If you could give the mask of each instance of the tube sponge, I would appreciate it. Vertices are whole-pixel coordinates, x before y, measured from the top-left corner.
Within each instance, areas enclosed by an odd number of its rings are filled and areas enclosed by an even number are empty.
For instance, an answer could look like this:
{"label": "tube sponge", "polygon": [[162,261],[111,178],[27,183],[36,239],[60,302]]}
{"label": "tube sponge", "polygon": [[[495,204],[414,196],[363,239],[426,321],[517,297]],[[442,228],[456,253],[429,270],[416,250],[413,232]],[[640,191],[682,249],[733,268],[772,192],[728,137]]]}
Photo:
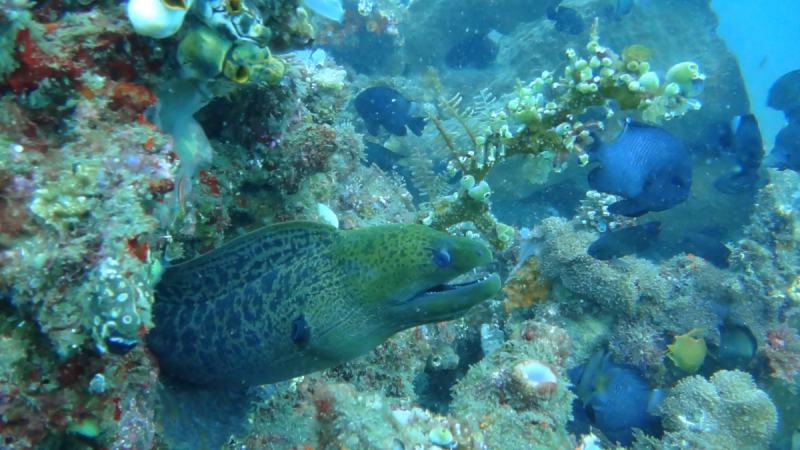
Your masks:
{"label": "tube sponge", "polygon": [[666,77],[667,81],[676,83],[680,85],[689,83],[699,75],[699,68],[697,64],[693,62],[684,62],[672,66],[668,71]]}
{"label": "tube sponge", "polygon": [[204,26],[200,26],[190,31],[180,43],[177,52],[177,58],[182,67],[184,75],[190,78],[209,79],[216,77],[223,69],[223,63],[232,44],[213,29]]}
{"label": "tube sponge", "polygon": [[487,201],[491,194],[491,191],[488,184],[484,181],[481,181],[479,184],[469,189],[468,192],[469,196],[475,200],[481,202]]}
{"label": "tube sponge", "polygon": [[139,34],[155,38],[165,38],[177,32],[180,28],[183,22],[187,12],[193,4],[193,0],[130,0],[127,5],[127,14],[132,24],[135,31]]}

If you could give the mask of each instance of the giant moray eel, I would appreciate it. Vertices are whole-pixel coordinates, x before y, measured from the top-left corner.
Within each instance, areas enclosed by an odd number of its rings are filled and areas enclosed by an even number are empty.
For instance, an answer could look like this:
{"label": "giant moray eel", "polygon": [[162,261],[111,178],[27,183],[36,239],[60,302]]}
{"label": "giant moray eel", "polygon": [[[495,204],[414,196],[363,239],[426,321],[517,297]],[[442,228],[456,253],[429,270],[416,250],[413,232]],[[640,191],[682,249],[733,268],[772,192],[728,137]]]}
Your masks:
{"label": "giant moray eel", "polygon": [[331,367],[365,354],[399,331],[423,324],[450,320],[463,316],[469,308],[495,295],[502,285],[497,274],[460,284],[446,284],[455,278],[493,260],[487,246],[471,238],[450,236],[421,225],[397,224],[342,231],[328,225],[309,222],[289,222],[259,229],[193,260],[167,269],[156,287],[156,301],[153,308],[155,326],[145,340],[160,362],[161,372],[206,388],[251,386],[281,381]]}

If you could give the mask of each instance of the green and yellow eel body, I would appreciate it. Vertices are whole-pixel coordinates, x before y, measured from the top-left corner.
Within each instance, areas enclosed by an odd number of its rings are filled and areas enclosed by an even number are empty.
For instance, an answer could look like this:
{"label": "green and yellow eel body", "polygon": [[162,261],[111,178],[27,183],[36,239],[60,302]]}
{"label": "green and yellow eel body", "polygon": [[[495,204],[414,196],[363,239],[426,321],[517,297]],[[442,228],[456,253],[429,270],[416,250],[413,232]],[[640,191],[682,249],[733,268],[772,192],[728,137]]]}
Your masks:
{"label": "green and yellow eel body", "polygon": [[464,237],[454,237],[421,225],[395,224],[345,231],[323,224],[308,222],[288,222],[259,229],[191,261],[168,268],[157,286],[153,312],[155,327],[147,334],[146,343],[158,358],[163,373],[203,387],[245,387],[281,381],[328,368],[367,353],[399,331],[424,324],[451,320],[463,316],[469,308],[495,295],[502,286],[497,274],[454,286],[446,283],[493,260],[490,250],[479,241]]}

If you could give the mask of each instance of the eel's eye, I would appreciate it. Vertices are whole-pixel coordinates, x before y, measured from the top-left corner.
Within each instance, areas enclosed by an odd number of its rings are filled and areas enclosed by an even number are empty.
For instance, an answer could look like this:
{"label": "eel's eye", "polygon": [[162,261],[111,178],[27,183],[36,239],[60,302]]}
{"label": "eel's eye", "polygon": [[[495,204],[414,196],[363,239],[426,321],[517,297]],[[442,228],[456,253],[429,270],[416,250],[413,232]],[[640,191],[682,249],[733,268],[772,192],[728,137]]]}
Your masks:
{"label": "eel's eye", "polygon": [[451,262],[451,257],[449,253],[445,250],[436,250],[433,255],[433,260],[436,265],[440,267],[445,268],[449,266]]}

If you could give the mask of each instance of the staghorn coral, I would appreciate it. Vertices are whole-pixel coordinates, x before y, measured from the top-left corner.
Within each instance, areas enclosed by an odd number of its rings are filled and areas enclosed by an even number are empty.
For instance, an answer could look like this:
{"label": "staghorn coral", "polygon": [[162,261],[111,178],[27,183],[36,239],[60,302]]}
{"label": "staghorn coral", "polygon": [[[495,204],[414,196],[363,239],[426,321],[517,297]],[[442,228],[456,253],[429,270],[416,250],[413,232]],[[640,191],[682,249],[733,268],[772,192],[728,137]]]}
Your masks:
{"label": "staghorn coral", "polygon": [[758,390],[750,374],[738,371],[719,371],[707,380],[699,376],[688,377],[677,384],[659,408],[664,421],[665,435],[660,442],[639,434],[634,449],[663,449],[676,447],[758,449],[767,448],[770,438],[775,431],[778,419],[775,407],[766,393]]}

